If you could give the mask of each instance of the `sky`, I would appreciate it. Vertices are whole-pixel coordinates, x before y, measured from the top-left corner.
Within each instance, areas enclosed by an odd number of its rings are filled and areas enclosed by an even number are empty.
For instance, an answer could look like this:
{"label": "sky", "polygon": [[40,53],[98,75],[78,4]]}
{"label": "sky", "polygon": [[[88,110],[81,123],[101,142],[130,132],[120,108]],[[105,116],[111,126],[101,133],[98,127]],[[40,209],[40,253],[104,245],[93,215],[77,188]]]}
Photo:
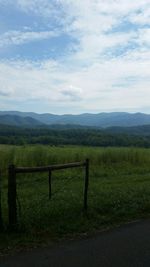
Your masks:
{"label": "sky", "polygon": [[124,111],[129,112],[139,112],[150,113],[150,0],[139,0],[135,1],[127,0],[0,0],[0,110],[8,110],[31,111],[39,113],[47,113],[64,114],[68,113],[77,114],[81,113],[116,112]]}

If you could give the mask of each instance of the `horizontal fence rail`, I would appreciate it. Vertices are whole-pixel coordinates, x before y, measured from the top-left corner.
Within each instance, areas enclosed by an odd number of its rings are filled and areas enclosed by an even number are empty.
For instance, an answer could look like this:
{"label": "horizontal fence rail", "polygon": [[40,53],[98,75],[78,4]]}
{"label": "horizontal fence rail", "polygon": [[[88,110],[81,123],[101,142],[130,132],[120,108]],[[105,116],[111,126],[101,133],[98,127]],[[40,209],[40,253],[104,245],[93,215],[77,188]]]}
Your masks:
{"label": "horizontal fence rail", "polygon": [[85,179],[84,190],[83,203],[83,207],[86,212],[87,208],[87,198],[88,194],[89,174],[89,159],[87,159],[83,162],[78,162],[63,164],[52,165],[37,167],[17,167],[14,165],[9,165],[8,172],[8,207],[9,227],[11,229],[15,229],[17,224],[17,191],[16,186],[17,188],[16,179],[16,174],[27,173],[44,172],[48,172],[49,192],[49,199],[51,199],[51,194],[52,196],[51,189],[51,181],[52,171],[66,169],[71,168],[84,167],[85,169]]}
{"label": "horizontal fence rail", "polygon": [[62,164],[54,165],[45,166],[37,167],[15,167],[15,172],[18,173],[28,173],[39,172],[43,172],[57,170],[65,169],[69,168],[82,167],[86,166],[86,162],[77,162],[75,163]]}

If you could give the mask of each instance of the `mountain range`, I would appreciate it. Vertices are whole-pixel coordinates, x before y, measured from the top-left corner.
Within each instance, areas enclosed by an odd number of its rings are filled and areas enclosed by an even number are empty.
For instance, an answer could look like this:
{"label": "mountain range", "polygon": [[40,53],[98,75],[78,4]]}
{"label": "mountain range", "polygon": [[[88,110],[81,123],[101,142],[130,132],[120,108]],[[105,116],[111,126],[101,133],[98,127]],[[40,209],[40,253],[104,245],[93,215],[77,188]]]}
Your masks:
{"label": "mountain range", "polygon": [[150,114],[138,113],[117,112],[107,113],[100,113],[96,114],[86,113],[78,115],[64,114],[66,115],[58,115],[46,113],[44,114],[40,114],[32,112],[7,111],[0,111],[0,124],[10,125],[12,126],[31,127],[57,125],[72,125],[96,127],[100,128],[115,127],[113,126],[122,127],[126,127],[146,125],[150,125]]}
{"label": "mountain range", "polygon": [[12,126],[27,127],[35,127],[44,125],[40,122],[41,121],[36,120],[31,117],[23,117],[15,115],[11,115],[7,114],[9,115],[5,114],[7,115],[0,115],[0,124],[8,125]]}

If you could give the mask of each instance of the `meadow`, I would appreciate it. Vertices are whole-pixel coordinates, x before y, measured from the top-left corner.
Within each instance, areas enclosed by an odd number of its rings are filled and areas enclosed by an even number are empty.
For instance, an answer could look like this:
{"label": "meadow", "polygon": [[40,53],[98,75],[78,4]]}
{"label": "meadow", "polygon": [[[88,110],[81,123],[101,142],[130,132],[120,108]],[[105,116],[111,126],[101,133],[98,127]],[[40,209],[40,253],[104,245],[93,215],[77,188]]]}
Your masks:
{"label": "meadow", "polygon": [[[5,229],[0,235],[0,245],[1,249],[8,249],[33,246],[40,244],[46,244],[52,241],[61,238],[68,238],[92,233],[123,223],[149,216],[150,212],[150,149],[138,148],[108,148],[73,146],[64,146],[60,147],[39,145],[12,146],[8,145],[0,145],[0,168],[2,172],[1,182],[2,194],[2,212]],[[88,210],[86,214],[83,210],[84,172],[83,168],[77,169],[70,169],[58,171],[52,173],[52,200],[48,199],[48,173],[22,174],[17,174],[17,196],[18,218],[18,229],[16,233],[9,233],[7,230],[8,218],[7,195],[7,171],[8,165],[12,163],[18,166],[40,166],[73,162],[85,160],[88,157],[90,161],[90,176],[88,198]]]}

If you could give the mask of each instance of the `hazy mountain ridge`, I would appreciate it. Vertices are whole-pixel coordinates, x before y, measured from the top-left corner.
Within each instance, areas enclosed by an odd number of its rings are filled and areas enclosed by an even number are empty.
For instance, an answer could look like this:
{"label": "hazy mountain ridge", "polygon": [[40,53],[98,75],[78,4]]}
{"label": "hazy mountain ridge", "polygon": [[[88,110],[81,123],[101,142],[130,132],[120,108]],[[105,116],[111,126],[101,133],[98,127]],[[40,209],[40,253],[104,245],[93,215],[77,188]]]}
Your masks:
{"label": "hazy mountain ridge", "polygon": [[13,126],[24,127],[35,127],[44,125],[40,122],[41,121],[36,120],[31,117],[22,117],[15,115],[1,115],[1,112],[0,114],[0,124]]}
{"label": "hazy mountain ridge", "polygon": [[[150,125],[150,114],[138,113],[132,113],[134,114],[123,112],[102,113],[94,114],[87,113],[76,115],[66,114],[62,115],[58,115],[45,113],[46,114],[40,114],[32,112],[7,111],[0,111],[0,116],[1,116],[7,115],[12,116],[12,120],[14,115],[20,117],[20,122],[21,124],[21,119],[29,117],[35,120],[33,123],[36,124],[45,124],[50,125],[54,124],[63,125],[67,125],[65,124],[72,125],[88,126],[97,127],[102,127],[104,128],[116,126],[123,127],[135,126],[146,125]],[[11,124],[12,126],[13,124],[13,119]],[[2,123],[1,120],[0,123]],[[22,124],[24,124],[23,121]],[[10,119],[11,121],[11,116]]]}

